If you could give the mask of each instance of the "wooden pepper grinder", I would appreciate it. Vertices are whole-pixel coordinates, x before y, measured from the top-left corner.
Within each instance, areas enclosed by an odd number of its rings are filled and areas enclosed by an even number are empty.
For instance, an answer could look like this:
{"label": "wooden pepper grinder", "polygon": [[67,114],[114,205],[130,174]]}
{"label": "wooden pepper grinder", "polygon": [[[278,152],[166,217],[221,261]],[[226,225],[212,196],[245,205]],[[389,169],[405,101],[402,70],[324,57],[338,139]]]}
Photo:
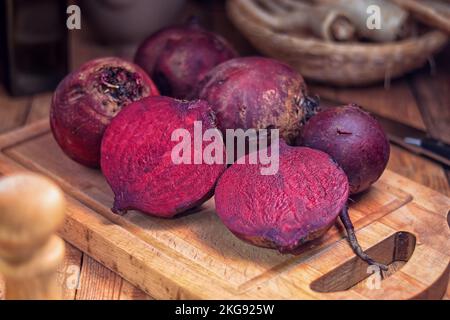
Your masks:
{"label": "wooden pepper grinder", "polygon": [[64,256],[64,241],[54,234],[64,220],[65,202],[63,193],[60,188],[47,178],[34,174],[23,173],[0,178],[0,273],[4,275],[6,286],[6,299],[61,299],[61,287],[57,282],[57,269]]}

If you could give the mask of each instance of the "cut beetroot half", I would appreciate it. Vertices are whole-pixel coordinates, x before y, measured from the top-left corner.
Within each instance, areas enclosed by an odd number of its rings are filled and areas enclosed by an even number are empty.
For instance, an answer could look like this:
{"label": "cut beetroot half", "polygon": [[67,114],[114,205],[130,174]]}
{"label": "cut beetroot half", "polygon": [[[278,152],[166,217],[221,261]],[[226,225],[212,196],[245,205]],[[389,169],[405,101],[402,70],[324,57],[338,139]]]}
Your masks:
{"label": "cut beetroot half", "polygon": [[255,245],[265,247],[277,249],[281,252],[293,252],[301,245],[306,242],[317,238],[324,234],[333,224],[346,204],[349,192],[349,186],[347,178],[342,169],[324,152],[304,147],[289,147],[280,140],[279,161],[279,171],[273,175],[261,175],[262,164],[248,164],[249,155],[246,156],[245,164],[234,164],[220,177],[216,190],[215,197],[217,213],[226,226],[238,237]]}
{"label": "cut beetroot half", "polygon": [[[128,210],[135,209],[151,215],[168,218],[199,205],[211,197],[217,180],[226,168],[226,164],[194,164],[194,152],[203,152],[208,143],[201,141],[199,145],[194,142],[194,126],[200,122],[203,135],[207,129],[217,130],[221,139],[217,143],[223,144],[219,131],[215,127],[215,117],[206,101],[181,101],[166,97],[152,97],[141,100],[130,105],[115,117],[105,132],[101,148],[101,166],[103,174],[114,192],[115,196],[113,211],[117,213],[123,213]],[[190,148],[192,155],[191,164],[177,164],[173,162],[172,153],[181,140],[172,141],[172,133],[179,128],[190,134]]]}

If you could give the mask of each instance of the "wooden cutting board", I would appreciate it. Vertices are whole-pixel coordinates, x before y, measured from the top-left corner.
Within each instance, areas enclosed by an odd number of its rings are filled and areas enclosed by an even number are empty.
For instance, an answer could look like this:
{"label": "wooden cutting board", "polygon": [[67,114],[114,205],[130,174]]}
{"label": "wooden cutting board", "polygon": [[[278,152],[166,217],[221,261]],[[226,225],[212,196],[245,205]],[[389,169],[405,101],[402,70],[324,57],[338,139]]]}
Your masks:
{"label": "wooden cutting board", "polygon": [[52,178],[65,190],[68,200],[67,218],[60,233],[65,239],[155,298],[179,299],[384,299],[440,298],[445,292],[449,276],[450,244],[449,217],[450,199],[436,192],[388,171],[368,192],[354,199],[350,211],[360,242],[374,258],[386,264],[392,263],[389,275],[382,280],[376,275],[372,275],[366,264],[355,258],[344,237],[344,232],[339,222],[320,240],[307,246],[299,255],[282,255],[272,250],[253,247],[237,239],[223,226],[214,213],[214,199],[210,200],[194,213],[172,220],[157,219],[132,211],[123,216],[114,215],[109,209],[113,200],[112,192],[99,171],[85,168],[67,158],[53,140],[47,121],[41,121],[24,128],[0,136],[0,175],[25,170],[37,171]]}

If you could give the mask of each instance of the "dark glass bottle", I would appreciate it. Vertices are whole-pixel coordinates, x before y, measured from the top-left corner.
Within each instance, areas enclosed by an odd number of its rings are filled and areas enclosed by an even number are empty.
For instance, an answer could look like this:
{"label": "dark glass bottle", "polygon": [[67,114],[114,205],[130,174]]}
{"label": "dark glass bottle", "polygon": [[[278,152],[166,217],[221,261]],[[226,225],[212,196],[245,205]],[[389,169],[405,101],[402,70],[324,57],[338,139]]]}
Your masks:
{"label": "dark glass bottle", "polygon": [[66,25],[66,14],[67,6],[66,1],[60,0],[0,0],[1,4],[0,14],[1,26],[0,50],[2,51],[2,66],[4,85],[12,95],[28,95],[54,89],[68,71],[68,31]]}

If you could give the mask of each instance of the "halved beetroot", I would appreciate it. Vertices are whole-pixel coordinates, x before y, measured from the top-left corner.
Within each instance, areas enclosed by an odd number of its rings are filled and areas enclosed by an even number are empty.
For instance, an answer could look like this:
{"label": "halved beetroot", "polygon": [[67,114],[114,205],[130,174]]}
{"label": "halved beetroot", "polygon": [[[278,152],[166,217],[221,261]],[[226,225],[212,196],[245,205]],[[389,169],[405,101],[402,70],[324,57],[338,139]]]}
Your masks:
{"label": "halved beetroot", "polygon": [[[279,172],[273,175],[260,175],[261,164],[234,164],[220,177],[215,194],[215,200],[217,213],[226,226],[238,237],[258,246],[278,249],[281,252],[292,252],[303,243],[317,238],[324,234],[333,224],[345,206],[348,198],[349,190],[348,180],[345,174],[331,158],[324,152],[308,148],[290,147],[280,140],[279,161]],[[247,154],[245,163],[249,163]]]}
{"label": "halved beetroot", "polygon": [[[150,97],[131,104],[115,117],[105,132],[101,148],[101,166],[103,174],[114,192],[115,196],[113,211],[117,213],[123,213],[128,210],[135,209],[151,215],[168,218],[199,205],[212,196],[215,185],[218,178],[226,168],[226,164],[194,164],[194,160],[189,164],[175,164],[172,158],[173,149],[181,141],[172,141],[172,133],[178,129],[185,129],[190,135],[191,155],[195,152],[203,152],[207,144],[202,142],[196,147],[194,141],[194,128],[195,122],[201,122],[203,135],[207,129],[215,129],[214,115],[206,101],[181,101],[166,97]],[[222,139],[218,143],[223,144]]]}

